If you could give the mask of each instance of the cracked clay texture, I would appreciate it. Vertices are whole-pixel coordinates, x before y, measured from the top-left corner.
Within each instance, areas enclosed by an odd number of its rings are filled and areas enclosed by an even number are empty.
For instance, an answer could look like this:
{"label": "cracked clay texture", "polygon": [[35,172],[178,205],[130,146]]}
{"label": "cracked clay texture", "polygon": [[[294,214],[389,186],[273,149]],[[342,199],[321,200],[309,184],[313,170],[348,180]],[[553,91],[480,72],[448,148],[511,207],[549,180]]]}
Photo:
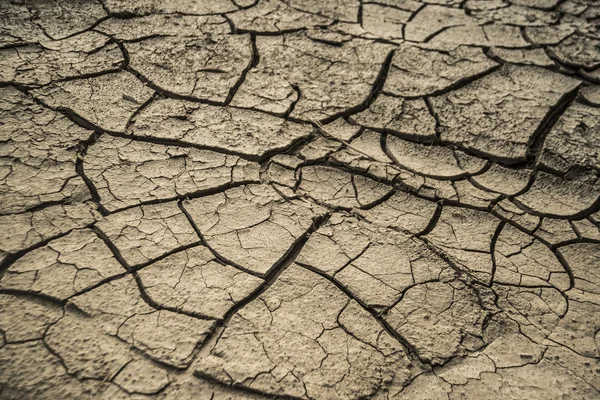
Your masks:
{"label": "cracked clay texture", "polygon": [[600,400],[600,0],[0,0],[0,400]]}

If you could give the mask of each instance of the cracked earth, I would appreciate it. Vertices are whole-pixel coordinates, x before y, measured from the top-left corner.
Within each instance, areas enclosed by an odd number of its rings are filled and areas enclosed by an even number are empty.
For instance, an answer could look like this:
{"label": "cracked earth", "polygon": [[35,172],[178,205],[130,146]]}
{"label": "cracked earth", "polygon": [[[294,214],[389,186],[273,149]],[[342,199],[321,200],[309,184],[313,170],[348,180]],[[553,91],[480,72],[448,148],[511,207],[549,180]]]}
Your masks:
{"label": "cracked earth", "polygon": [[0,2],[0,399],[243,400],[292,399],[319,400],[600,399],[600,3],[595,0],[5,0]]}

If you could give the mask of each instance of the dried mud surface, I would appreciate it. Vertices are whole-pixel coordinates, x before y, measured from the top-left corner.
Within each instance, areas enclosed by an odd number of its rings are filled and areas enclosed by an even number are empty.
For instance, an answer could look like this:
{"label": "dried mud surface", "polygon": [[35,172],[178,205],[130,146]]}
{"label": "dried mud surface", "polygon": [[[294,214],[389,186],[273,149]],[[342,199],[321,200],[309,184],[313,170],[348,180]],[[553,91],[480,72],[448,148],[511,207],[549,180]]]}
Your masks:
{"label": "dried mud surface", "polygon": [[600,399],[600,4],[594,0],[0,0],[0,399],[245,400],[290,399],[318,400]]}

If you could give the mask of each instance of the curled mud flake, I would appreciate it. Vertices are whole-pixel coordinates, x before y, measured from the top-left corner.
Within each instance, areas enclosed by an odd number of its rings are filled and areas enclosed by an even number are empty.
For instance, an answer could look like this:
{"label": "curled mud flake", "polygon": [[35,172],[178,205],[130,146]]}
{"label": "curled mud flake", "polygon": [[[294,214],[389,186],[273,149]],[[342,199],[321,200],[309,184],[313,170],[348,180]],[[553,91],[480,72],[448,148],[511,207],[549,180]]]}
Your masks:
{"label": "curled mud flake", "polygon": [[114,245],[129,266],[135,266],[148,263],[154,260],[184,247],[191,246],[200,240],[184,214],[174,202],[163,203],[146,205],[128,209],[111,215],[98,222],[97,226]]}
{"label": "curled mud flake", "polygon": [[0,288],[16,290],[26,292],[37,293],[61,300],[64,300],[80,292],[105,280],[125,272],[104,242],[89,229],[76,230],[65,236],[51,241],[46,245],[31,251],[15,261],[0,279]]}
{"label": "curled mud flake", "polygon": [[221,335],[217,343],[196,367],[196,374],[209,377],[230,385],[245,387],[273,395],[285,395],[308,399],[356,399],[370,396],[393,382],[405,383],[410,375],[407,365],[407,359],[400,345],[364,310],[326,279],[296,265],[292,265],[284,271],[273,285],[256,299],[235,314]]}
{"label": "curled mud flake", "polygon": [[233,184],[258,181],[259,168],[258,164],[241,159],[237,156],[223,154],[208,150],[199,150],[187,147],[168,146],[107,136],[103,136],[89,148],[83,164],[86,175],[94,185],[100,197],[102,205],[110,212],[142,203],[166,200],[221,189]]}
{"label": "curled mud flake", "polygon": [[150,299],[161,306],[192,314],[199,314],[220,320],[235,305],[250,295],[264,280],[239,270],[231,266],[220,263],[206,247],[198,246],[169,256],[146,267],[138,272],[143,289]]}
{"label": "curled mud flake", "polygon": [[233,264],[261,275],[268,273],[274,265],[285,257],[296,243],[309,231],[316,220],[325,214],[325,209],[301,200],[285,200],[271,186],[261,185],[249,185],[228,190],[218,194],[183,202],[184,207],[191,217],[209,247],[224,259]]}
{"label": "curled mud flake", "polygon": [[262,158],[268,153],[283,150],[297,141],[307,137],[312,133],[312,126],[291,122],[265,114],[241,109],[214,106],[169,99],[161,99],[153,102],[141,111],[129,129],[129,133],[141,137],[179,141],[226,152],[230,152],[256,158]]}
{"label": "curled mud flake", "polygon": [[66,110],[86,120],[104,130],[121,132],[125,131],[127,123],[141,105],[148,101],[154,92],[128,72],[119,72],[83,79],[78,79],[55,83],[32,91],[32,95],[52,108]]}
{"label": "curled mud flake", "polygon": [[432,106],[440,122],[439,130],[441,139],[482,154],[490,158],[512,162],[524,161],[527,157],[529,147],[543,122],[579,85],[577,80],[536,67],[505,66],[505,67],[462,88],[431,99]]}
{"label": "curled mud flake", "polygon": [[72,304],[92,318],[91,322],[107,335],[116,336],[123,341],[140,350],[152,358],[164,363],[180,368],[185,367],[191,363],[197,345],[203,342],[213,327],[215,320],[201,319],[166,310],[161,310],[151,306],[143,299],[135,279],[131,275],[109,282],[90,291],[71,299]]}

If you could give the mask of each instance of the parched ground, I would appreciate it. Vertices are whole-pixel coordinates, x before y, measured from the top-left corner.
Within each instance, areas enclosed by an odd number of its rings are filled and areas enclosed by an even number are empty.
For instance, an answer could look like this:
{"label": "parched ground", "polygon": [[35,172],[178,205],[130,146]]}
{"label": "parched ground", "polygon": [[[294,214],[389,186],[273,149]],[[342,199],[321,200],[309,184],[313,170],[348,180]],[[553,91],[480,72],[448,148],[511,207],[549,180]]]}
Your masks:
{"label": "parched ground", "polygon": [[504,399],[600,400],[600,1],[585,0],[0,0],[0,399],[209,400],[328,399]]}

